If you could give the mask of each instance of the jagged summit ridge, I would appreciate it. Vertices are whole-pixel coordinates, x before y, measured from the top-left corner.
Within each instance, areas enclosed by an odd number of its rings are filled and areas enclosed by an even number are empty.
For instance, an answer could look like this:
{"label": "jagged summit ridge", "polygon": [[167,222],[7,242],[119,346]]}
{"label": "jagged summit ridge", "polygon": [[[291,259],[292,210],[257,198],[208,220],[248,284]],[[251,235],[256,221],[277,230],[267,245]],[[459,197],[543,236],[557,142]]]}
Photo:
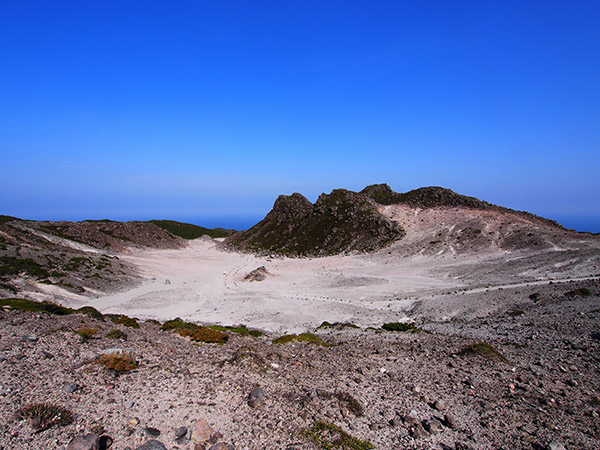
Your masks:
{"label": "jagged summit ridge", "polygon": [[370,198],[362,194],[343,189],[337,189],[328,194],[322,194],[314,204],[301,195],[296,193],[289,196],[279,196],[273,208],[262,221],[247,231],[240,232],[226,239],[224,243],[225,247],[236,250],[275,253],[293,256],[322,256],[353,251],[371,251],[384,247],[404,235],[404,231],[398,224],[382,215],[378,210],[378,205]]}
{"label": "jagged summit ridge", "polygon": [[[536,246],[540,248],[553,245],[544,237],[549,233],[540,230],[564,230],[555,222],[526,212],[516,211],[489,203],[473,197],[458,194],[449,189],[437,186],[424,187],[404,193],[397,193],[386,184],[373,184],[358,192],[335,188],[330,194],[322,193],[314,204],[299,193],[278,196],[272,209],[262,221],[248,230],[227,238],[223,245],[232,250],[280,254],[291,256],[323,256],[357,251],[368,252],[382,249],[406,236],[407,226],[415,231],[414,218],[419,214],[419,231],[427,242],[438,242],[448,228],[452,230],[444,239],[461,242],[447,244],[450,249],[481,249],[485,247],[517,248]],[[492,232],[499,220],[507,225]],[[423,246],[421,242],[418,246],[408,245],[416,251]],[[470,241],[477,241],[477,246],[469,245]],[[472,228],[472,234],[464,231]],[[458,216],[450,211],[459,211]],[[403,214],[397,208],[404,208]]]}

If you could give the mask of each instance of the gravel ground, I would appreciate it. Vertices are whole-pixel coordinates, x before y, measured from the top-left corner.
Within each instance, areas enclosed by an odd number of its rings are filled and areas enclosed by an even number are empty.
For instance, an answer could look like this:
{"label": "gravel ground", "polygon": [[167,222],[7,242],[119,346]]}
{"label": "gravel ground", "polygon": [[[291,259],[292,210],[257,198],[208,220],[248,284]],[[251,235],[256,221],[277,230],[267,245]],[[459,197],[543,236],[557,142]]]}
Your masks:
{"label": "gravel ground", "polygon": [[[412,312],[420,327],[430,332],[389,332],[378,329],[328,328],[316,332],[330,347],[301,342],[275,344],[271,333],[257,338],[232,335],[226,344],[197,344],[147,321],[138,330],[82,315],[57,316],[13,311],[0,311],[0,446],[4,449],[64,449],[75,436],[102,430],[113,439],[112,449],[134,449],[154,438],[170,449],[203,449],[196,434],[190,441],[192,427],[202,418],[220,435],[212,437],[240,449],[322,449],[304,431],[321,422],[333,424],[379,449],[543,449],[547,448],[600,449],[600,286],[598,280],[519,288],[518,292],[494,291],[468,294],[472,301],[497,302],[499,306],[480,318],[461,313],[444,322],[428,315],[428,309],[418,304]],[[17,414],[25,405],[43,402],[63,407],[75,413],[73,423],[36,432],[31,420]],[[92,361],[112,347],[134,353],[140,368],[118,376]],[[484,341],[494,346],[507,360],[492,360],[479,355],[457,355],[468,345]],[[99,330],[85,342],[77,332],[82,326]],[[116,328],[127,334],[127,339],[109,339],[105,335]],[[250,406],[247,397],[258,386],[263,396]],[[175,442],[175,429],[187,426],[187,435]]]}

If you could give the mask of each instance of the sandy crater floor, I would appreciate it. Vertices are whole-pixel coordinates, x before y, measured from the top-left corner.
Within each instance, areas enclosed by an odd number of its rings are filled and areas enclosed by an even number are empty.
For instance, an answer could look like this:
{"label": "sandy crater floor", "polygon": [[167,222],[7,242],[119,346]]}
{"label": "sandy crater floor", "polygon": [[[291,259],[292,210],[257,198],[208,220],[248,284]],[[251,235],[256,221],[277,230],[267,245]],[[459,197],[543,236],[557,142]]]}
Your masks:
{"label": "sandy crater floor", "polygon": [[[176,317],[203,323],[242,324],[270,331],[298,332],[313,328],[324,321],[352,322],[361,326],[378,326],[387,321],[397,321],[416,316],[416,312],[430,320],[445,320],[469,310],[485,316],[495,306],[481,295],[496,291],[496,298],[504,299],[506,293],[525,285],[590,278],[597,274],[598,252],[590,258],[573,259],[567,252],[548,252],[543,255],[495,254],[482,255],[397,257],[392,249],[369,255],[356,255],[306,259],[269,258],[218,250],[214,241],[199,239],[191,242],[188,248],[177,250],[143,250],[119,257],[138,267],[144,281],[138,286],[129,290],[93,299],[73,299],[62,302],[70,306],[80,306],[91,303],[104,313],[122,313],[141,318],[170,319]],[[265,266],[269,273],[263,282],[244,281],[244,277],[259,266]]]}

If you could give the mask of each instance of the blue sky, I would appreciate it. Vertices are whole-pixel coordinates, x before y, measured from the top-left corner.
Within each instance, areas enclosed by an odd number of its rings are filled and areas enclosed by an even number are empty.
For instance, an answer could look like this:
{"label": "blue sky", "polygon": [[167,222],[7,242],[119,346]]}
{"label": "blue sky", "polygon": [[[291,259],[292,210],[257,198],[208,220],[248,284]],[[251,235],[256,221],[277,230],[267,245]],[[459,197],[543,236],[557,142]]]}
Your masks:
{"label": "blue sky", "polygon": [[264,217],[279,194],[302,193],[312,200],[336,187],[359,190],[369,184],[385,182],[400,193],[426,185],[439,185],[504,206],[534,212],[580,230],[600,232],[600,1],[424,1],[420,2],[282,1],[5,1],[0,3],[0,148],[3,170],[0,179],[0,213],[32,219],[134,219],[171,218],[211,226],[247,227]]}

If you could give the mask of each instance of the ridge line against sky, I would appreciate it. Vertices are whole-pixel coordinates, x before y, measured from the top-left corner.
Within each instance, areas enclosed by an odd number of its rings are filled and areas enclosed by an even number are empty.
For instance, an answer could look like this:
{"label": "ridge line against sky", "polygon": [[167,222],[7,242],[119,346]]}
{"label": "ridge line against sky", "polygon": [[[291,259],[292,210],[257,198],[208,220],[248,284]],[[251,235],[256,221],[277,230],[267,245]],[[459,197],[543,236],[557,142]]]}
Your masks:
{"label": "ridge line against sky", "polygon": [[263,218],[279,194],[301,193],[311,200],[335,188],[359,190],[372,183],[387,183],[398,193],[432,184],[513,209],[529,211],[582,231],[600,232],[600,26],[600,1],[525,1],[321,2],[95,1],[10,1],[0,4],[0,148],[4,172],[0,180],[0,213],[29,219],[74,220],[108,218],[119,220],[176,219],[208,226],[247,228]]}

